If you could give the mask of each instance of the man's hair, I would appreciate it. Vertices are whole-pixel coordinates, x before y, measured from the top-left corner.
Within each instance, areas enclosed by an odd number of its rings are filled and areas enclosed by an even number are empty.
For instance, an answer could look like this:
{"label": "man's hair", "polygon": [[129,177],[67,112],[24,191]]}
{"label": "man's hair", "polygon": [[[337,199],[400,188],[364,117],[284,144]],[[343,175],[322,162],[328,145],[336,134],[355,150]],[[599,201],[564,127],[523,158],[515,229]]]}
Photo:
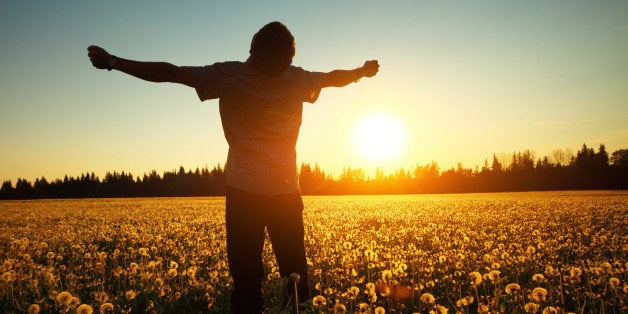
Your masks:
{"label": "man's hair", "polygon": [[287,27],[280,22],[276,21],[267,24],[258,31],[253,37],[251,44],[249,60],[256,69],[268,76],[279,76],[289,67],[295,54],[295,42],[294,38]]}

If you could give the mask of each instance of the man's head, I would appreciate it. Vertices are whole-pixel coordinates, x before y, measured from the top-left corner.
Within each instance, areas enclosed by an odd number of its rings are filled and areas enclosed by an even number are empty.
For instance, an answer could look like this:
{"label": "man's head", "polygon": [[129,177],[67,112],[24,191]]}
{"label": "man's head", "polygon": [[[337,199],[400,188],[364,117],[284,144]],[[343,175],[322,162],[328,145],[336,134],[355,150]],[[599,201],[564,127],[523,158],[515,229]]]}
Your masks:
{"label": "man's head", "polygon": [[287,27],[281,23],[276,21],[268,24],[261,28],[253,37],[251,44],[249,60],[256,69],[269,76],[279,76],[289,67],[295,54],[295,43],[294,38]]}

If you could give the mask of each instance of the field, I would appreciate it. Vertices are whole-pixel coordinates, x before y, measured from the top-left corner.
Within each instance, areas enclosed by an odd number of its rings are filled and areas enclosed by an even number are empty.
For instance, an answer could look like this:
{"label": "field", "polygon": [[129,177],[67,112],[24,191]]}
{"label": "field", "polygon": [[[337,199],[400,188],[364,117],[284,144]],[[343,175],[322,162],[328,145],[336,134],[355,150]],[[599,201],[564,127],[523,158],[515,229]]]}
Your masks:
{"label": "field", "polygon": [[[477,313],[582,313],[627,313],[628,306],[628,192],[590,192],[509,193],[491,194],[305,197],[306,244],[312,295],[308,297],[307,312],[340,313]],[[228,312],[230,279],[226,262],[223,198],[142,198],[138,199],[110,199],[7,201],[0,202],[0,312],[81,313],[99,312],[132,313],[152,312],[161,313]],[[263,290],[269,313],[288,311],[279,298],[283,284],[291,284],[289,278],[280,278],[272,254],[272,249],[267,240],[264,256],[267,275]]]}

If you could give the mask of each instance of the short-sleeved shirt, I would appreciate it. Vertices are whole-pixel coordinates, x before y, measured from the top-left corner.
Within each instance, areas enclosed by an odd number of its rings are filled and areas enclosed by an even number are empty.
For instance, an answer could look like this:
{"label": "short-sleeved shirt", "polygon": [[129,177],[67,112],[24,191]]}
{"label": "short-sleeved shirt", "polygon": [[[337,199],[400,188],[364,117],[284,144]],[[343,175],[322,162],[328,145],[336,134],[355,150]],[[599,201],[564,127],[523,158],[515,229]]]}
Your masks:
{"label": "short-sleeved shirt", "polygon": [[298,67],[290,66],[280,77],[270,77],[261,73],[248,63],[235,61],[218,63],[202,67],[192,67],[196,82],[195,88],[201,101],[218,98],[220,114],[225,137],[229,145],[228,157],[225,167],[226,183],[235,188],[254,193],[266,195],[276,195],[292,193],[298,190],[298,179],[295,147],[302,119],[302,110],[303,102],[315,103],[320,92],[323,72],[310,72]]}

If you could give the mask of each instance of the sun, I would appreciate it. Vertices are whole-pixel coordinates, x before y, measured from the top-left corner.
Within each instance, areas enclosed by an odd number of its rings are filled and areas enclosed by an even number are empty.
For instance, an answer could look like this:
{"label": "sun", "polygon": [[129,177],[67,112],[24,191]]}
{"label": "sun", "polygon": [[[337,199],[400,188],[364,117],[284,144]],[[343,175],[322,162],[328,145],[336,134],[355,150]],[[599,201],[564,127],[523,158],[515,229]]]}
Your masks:
{"label": "sun", "polygon": [[396,157],[401,154],[405,141],[405,132],[397,119],[390,115],[382,113],[377,113],[366,116],[360,120],[356,126],[354,137],[356,148],[364,157],[373,161],[382,161]]}

